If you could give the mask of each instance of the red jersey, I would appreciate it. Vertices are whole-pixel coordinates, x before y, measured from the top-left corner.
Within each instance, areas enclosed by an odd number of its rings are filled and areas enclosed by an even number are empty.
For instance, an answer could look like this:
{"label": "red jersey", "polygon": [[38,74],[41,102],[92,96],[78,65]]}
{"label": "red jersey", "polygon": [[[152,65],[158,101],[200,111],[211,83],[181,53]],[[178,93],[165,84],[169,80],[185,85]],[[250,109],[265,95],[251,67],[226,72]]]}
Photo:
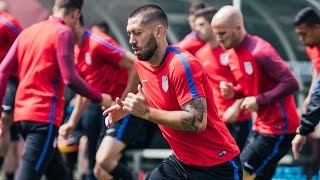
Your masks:
{"label": "red jersey", "polygon": [[22,30],[22,27],[15,17],[8,13],[0,10],[0,54],[0,63],[1,63],[16,38]]}
{"label": "red jersey", "polygon": [[298,88],[287,87],[291,84],[297,84],[295,77],[293,76],[286,63],[281,58],[279,55],[269,43],[258,37],[247,35],[238,47],[229,50],[229,63],[235,77],[241,86],[244,96],[256,96],[259,107],[257,114],[257,118],[253,123],[253,130],[265,134],[272,134],[277,135],[290,133],[295,133],[297,128],[299,125],[299,118],[294,100],[293,93]]}
{"label": "red jersey", "polygon": [[180,41],[175,45],[183,49],[188,51],[193,55],[195,55],[198,50],[207,43],[198,38],[195,32],[192,32],[188,34]]}
{"label": "red jersey", "polygon": [[[222,118],[225,111],[229,107],[236,101],[232,99],[226,99],[221,95],[219,85],[220,81],[230,82],[235,85],[237,84],[232,72],[230,71],[228,56],[221,46],[216,47],[212,48],[208,42],[207,44],[197,51],[196,56],[200,62],[203,66],[206,72],[213,91],[214,95],[215,104],[217,108],[219,116]],[[247,120],[251,118],[251,114],[247,111],[241,111],[237,121]]]}
{"label": "red jersey", "polygon": [[239,150],[235,142],[229,132],[224,123],[217,114],[216,108],[214,103],[213,94],[206,75],[201,65],[196,58],[186,51],[168,45],[162,64],[158,67],[154,67],[150,63],[143,61],[136,61],[135,65],[145,93],[146,98],[150,107],[170,111],[174,111],[181,110],[181,106],[193,99],[201,97],[206,97],[207,107],[207,113],[208,117],[206,130],[202,132],[195,132],[176,130],[160,125],[159,126],[164,136],[168,142],[177,158],[182,162],[189,165],[202,166],[213,166],[227,161],[233,158],[239,154]]}
{"label": "red jersey", "polygon": [[[5,69],[11,72],[16,70],[18,75],[19,81],[15,99],[14,121],[25,121],[25,120],[52,124],[56,126],[60,126],[62,119],[64,104],[64,82],[66,82],[72,90],[97,102],[101,102],[102,96],[91,88],[87,86],[84,82],[78,75],[75,70],[73,59],[73,50],[74,42],[72,30],[60,19],[55,17],[50,17],[50,19],[36,24],[24,30],[19,36],[15,42],[9,52],[1,65],[0,79],[6,82],[8,77]],[[0,100],[5,89],[0,86]]]}
{"label": "red jersey", "polygon": [[111,95],[113,99],[121,96],[126,86],[128,77],[128,70],[119,66],[119,61],[123,56],[125,52],[123,48],[119,45],[109,36],[104,33],[98,31],[92,32],[88,30],[85,30],[83,36],[82,44],[80,48],[77,44],[75,47],[75,62],[77,70],[82,77],[92,86],[94,87],[102,93],[106,93]]}
{"label": "red jersey", "polygon": [[317,70],[318,73],[320,73],[320,51],[319,47],[315,46],[313,47],[306,47],[306,52],[308,56],[312,63],[314,69]]}

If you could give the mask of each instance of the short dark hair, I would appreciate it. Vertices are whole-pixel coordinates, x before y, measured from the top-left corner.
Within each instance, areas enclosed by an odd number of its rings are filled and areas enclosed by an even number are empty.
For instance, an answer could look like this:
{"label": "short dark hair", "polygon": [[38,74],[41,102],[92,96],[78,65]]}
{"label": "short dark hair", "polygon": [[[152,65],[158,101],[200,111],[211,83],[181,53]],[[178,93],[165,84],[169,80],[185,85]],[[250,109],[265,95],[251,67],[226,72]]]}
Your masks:
{"label": "short dark hair", "polygon": [[293,24],[296,26],[304,24],[308,26],[313,26],[317,24],[320,24],[320,19],[318,14],[310,7],[305,7],[307,8],[304,8],[298,12],[294,19]]}
{"label": "short dark hair", "polygon": [[192,3],[188,11],[189,16],[190,15],[193,15],[197,10],[202,9],[207,7],[207,5],[205,3],[201,2],[196,2]]}
{"label": "short dark hair", "polygon": [[132,18],[138,15],[142,14],[143,16],[142,23],[147,25],[154,22],[160,22],[163,26],[168,27],[168,19],[166,14],[163,9],[156,5],[152,4],[149,4],[142,6],[137,9],[130,14],[129,18]]}
{"label": "short dark hair", "polygon": [[83,0],[55,0],[55,5],[59,8],[63,8],[67,10],[67,11],[75,9],[77,9],[81,10],[83,5]]}
{"label": "short dark hair", "polygon": [[205,7],[207,8],[200,9],[196,11],[195,12],[194,14],[196,18],[201,17],[203,17],[210,23],[213,17],[217,12],[217,10],[215,8],[211,7]]}
{"label": "short dark hair", "polygon": [[105,21],[101,21],[97,23],[92,26],[95,26],[103,30],[104,33],[109,34],[110,34],[110,29],[109,24]]}

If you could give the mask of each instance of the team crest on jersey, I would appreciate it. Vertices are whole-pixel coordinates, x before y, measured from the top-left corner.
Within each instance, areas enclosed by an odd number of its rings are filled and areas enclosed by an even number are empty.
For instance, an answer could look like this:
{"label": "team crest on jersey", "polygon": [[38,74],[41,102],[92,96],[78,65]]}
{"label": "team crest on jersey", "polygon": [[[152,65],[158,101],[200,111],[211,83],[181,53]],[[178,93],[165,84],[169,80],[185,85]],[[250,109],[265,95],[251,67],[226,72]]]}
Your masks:
{"label": "team crest on jersey", "polygon": [[88,51],[85,55],[85,62],[89,65],[93,64],[92,63],[92,61],[91,56],[89,52]]}
{"label": "team crest on jersey", "polygon": [[227,53],[224,53],[220,54],[220,63],[225,66],[227,66],[229,63],[228,54]]}
{"label": "team crest on jersey", "polygon": [[166,93],[168,91],[168,87],[169,85],[168,81],[168,77],[166,76],[162,76],[162,88]]}
{"label": "team crest on jersey", "polygon": [[245,72],[250,75],[253,73],[253,68],[251,62],[244,62],[244,64]]}

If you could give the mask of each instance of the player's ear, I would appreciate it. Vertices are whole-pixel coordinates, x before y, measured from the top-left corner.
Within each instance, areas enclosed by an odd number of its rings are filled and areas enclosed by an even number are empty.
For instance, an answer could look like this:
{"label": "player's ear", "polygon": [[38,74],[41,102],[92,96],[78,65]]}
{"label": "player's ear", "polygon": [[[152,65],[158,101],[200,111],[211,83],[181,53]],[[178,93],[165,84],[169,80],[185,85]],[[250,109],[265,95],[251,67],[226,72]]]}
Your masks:
{"label": "player's ear", "polygon": [[164,27],[161,25],[157,25],[155,29],[155,37],[158,38],[162,37],[165,32],[164,31]]}

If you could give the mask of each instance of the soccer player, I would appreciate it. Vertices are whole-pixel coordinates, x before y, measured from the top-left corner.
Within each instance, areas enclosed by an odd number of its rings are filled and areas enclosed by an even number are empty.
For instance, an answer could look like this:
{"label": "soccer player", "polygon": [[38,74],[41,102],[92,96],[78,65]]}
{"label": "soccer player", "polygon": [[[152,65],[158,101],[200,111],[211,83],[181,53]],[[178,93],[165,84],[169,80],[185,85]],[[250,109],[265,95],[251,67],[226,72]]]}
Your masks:
{"label": "soccer player", "polygon": [[[4,157],[9,158],[7,162],[9,163],[8,170],[5,175],[7,179],[13,179],[16,166],[17,159],[16,152],[17,143],[19,139],[19,136],[13,124],[12,125],[13,117],[13,111],[15,94],[18,83],[17,77],[13,73],[9,79],[9,84],[7,87],[4,99],[2,103],[2,109],[0,125],[3,131],[0,132],[0,170],[4,161]],[[12,45],[19,34],[22,30],[22,26],[15,17],[6,11],[4,11],[5,7],[5,2],[0,1],[3,5],[2,10],[0,8],[0,61],[1,63]]]}
{"label": "soccer player", "polygon": [[56,0],[53,9],[53,15],[49,19],[36,24],[22,31],[11,47],[8,53],[0,66],[0,102],[2,102],[9,77],[13,72],[17,73],[19,84],[16,93],[14,112],[14,122],[19,132],[25,141],[25,145],[17,174],[16,179],[40,179],[44,173],[47,179],[67,179],[67,174],[61,155],[58,151],[56,143],[56,138],[58,134],[58,129],[62,121],[64,101],[63,95],[65,84],[69,86],[75,92],[85,96],[96,102],[101,102],[102,105],[107,106],[111,105],[111,96],[104,94],[100,94],[86,84],[84,80],[76,73],[73,58],[73,52],[74,42],[72,30],[76,22],[79,17],[83,2],[82,0]]}
{"label": "soccer player", "polygon": [[174,153],[167,158],[149,174],[145,177],[148,179],[242,179],[242,168],[239,159],[239,150],[235,142],[223,122],[217,114],[212,91],[207,78],[206,74],[198,60],[187,51],[168,45],[166,39],[168,24],[167,16],[161,8],[151,4],[140,7],[132,12],[128,19],[127,30],[134,53],[140,60],[135,62],[135,67],[142,84],[138,86],[138,94],[129,93],[123,102],[118,97],[116,100],[117,104],[104,111],[104,115],[108,115],[106,122],[107,125],[122,118],[129,113],[147,120],[158,124],[165,138],[171,147]]}
{"label": "soccer player", "polygon": [[188,51],[193,55],[204,45],[205,45],[205,41],[200,38],[194,30],[195,25],[194,27],[195,11],[204,8],[208,6],[204,3],[200,2],[195,2],[193,3],[192,3],[188,11],[188,22],[191,29],[191,32],[184,37],[181,41],[176,44],[179,47]]}
{"label": "soccer player", "polygon": [[308,105],[310,101],[312,90],[319,75],[320,69],[320,50],[318,46],[319,44],[320,46],[320,19],[317,13],[310,7],[306,7],[299,11],[297,15],[295,16],[293,24],[294,24],[295,31],[300,41],[307,46],[306,51],[307,55],[311,61],[313,66],[313,69],[312,82],[309,89],[309,92],[303,104],[303,112],[305,113]]}
{"label": "soccer player", "polygon": [[240,155],[244,170],[244,178],[271,179],[275,171],[276,166],[278,162],[290,149],[292,139],[299,124],[299,117],[297,112],[293,94],[299,87],[298,82],[286,64],[275,49],[267,42],[259,37],[248,34],[245,29],[242,14],[239,9],[232,6],[223,6],[215,15],[212,20],[212,24],[213,30],[222,47],[228,51],[229,65],[238,84],[235,88],[232,83],[226,82],[221,82],[220,87],[223,96],[229,98],[245,98],[241,104],[240,108],[253,112],[257,112],[257,118],[253,124],[253,133]]}
{"label": "soccer player", "polygon": [[[197,51],[196,56],[199,60],[207,73],[214,95],[215,104],[218,110],[218,114],[225,122],[229,130],[236,141],[238,146],[240,150],[242,150],[251,129],[251,113],[247,111],[240,110],[241,100],[232,100],[222,97],[219,86],[220,81],[225,81],[232,82],[235,86],[236,81],[229,67],[228,61],[228,57],[225,51],[216,40],[216,37],[212,30],[211,25],[212,16],[218,11],[212,7],[208,7],[199,10],[195,12],[195,31],[201,38],[207,42],[204,46]],[[226,117],[225,111],[230,111],[230,117]]]}
{"label": "soccer player", "polygon": [[299,152],[306,141],[307,135],[314,131],[315,126],[319,123],[318,114],[318,110],[320,105],[318,104],[319,88],[320,57],[320,48],[319,50],[320,42],[320,17],[311,7],[307,7],[300,10],[295,17],[293,22],[296,34],[301,42],[306,45],[306,52],[313,65],[313,72],[312,81],[307,98],[304,102],[303,107],[303,114],[301,118],[301,122],[300,126],[297,130],[297,134],[292,142],[292,148],[294,156],[297,159],[299,156]]}
{"label": "soccer player", "polygon": [[[99,92],[110,94],[113,100],[117,97],[125,97],[128,92],[133,92],[136,88],[139,82],[138,78],[131,74],[135,74],[134,61],[136,58],[132,53],[126,50],[115,42],[111,37],[106,34],[96,30],[91,31],[83,27],[83,22],[81,17],[75,27],[76,40],[77,44],[75,47],[75,62],[77,70],[82,77],[92,86],[99,90]],[[100,155],[97,155],[98,161],[106,166],[109,165],[107,172],[112,172],[113,166],[117,164],[117,158],[122,152],[126,144],[118,140],[113,136],[103,138],[106,133],[106,128],[104,124],[104,120],[101,109],[99,104],[95,103],[91,103],[85,98],[79,95],[77,95],[74,109],[69,120],[66,124],[62,125],[59,131],[60,135],[67,137],[75,128],[80,117],[82,117],[83,127],[88,138],[88,149],[89,171],[88,175],[89,179],[94,179],[93,171],[96,163],[95,159],[97,150],[100,144],[102,137],[103,139]],[[130,116],[131,122],[139,121]],[[128,170],[121,175],[127,174],[132,175]],[[109,134],[113,134],[116,132],[108,130]],[[134,123],[136,124],[135,128],[139,127],[137,122]],[[99,159],[105,159],[102,163]],[[102,173],[95,173],[99,176]],[[123,128],[126,126],[122,124]]]}

